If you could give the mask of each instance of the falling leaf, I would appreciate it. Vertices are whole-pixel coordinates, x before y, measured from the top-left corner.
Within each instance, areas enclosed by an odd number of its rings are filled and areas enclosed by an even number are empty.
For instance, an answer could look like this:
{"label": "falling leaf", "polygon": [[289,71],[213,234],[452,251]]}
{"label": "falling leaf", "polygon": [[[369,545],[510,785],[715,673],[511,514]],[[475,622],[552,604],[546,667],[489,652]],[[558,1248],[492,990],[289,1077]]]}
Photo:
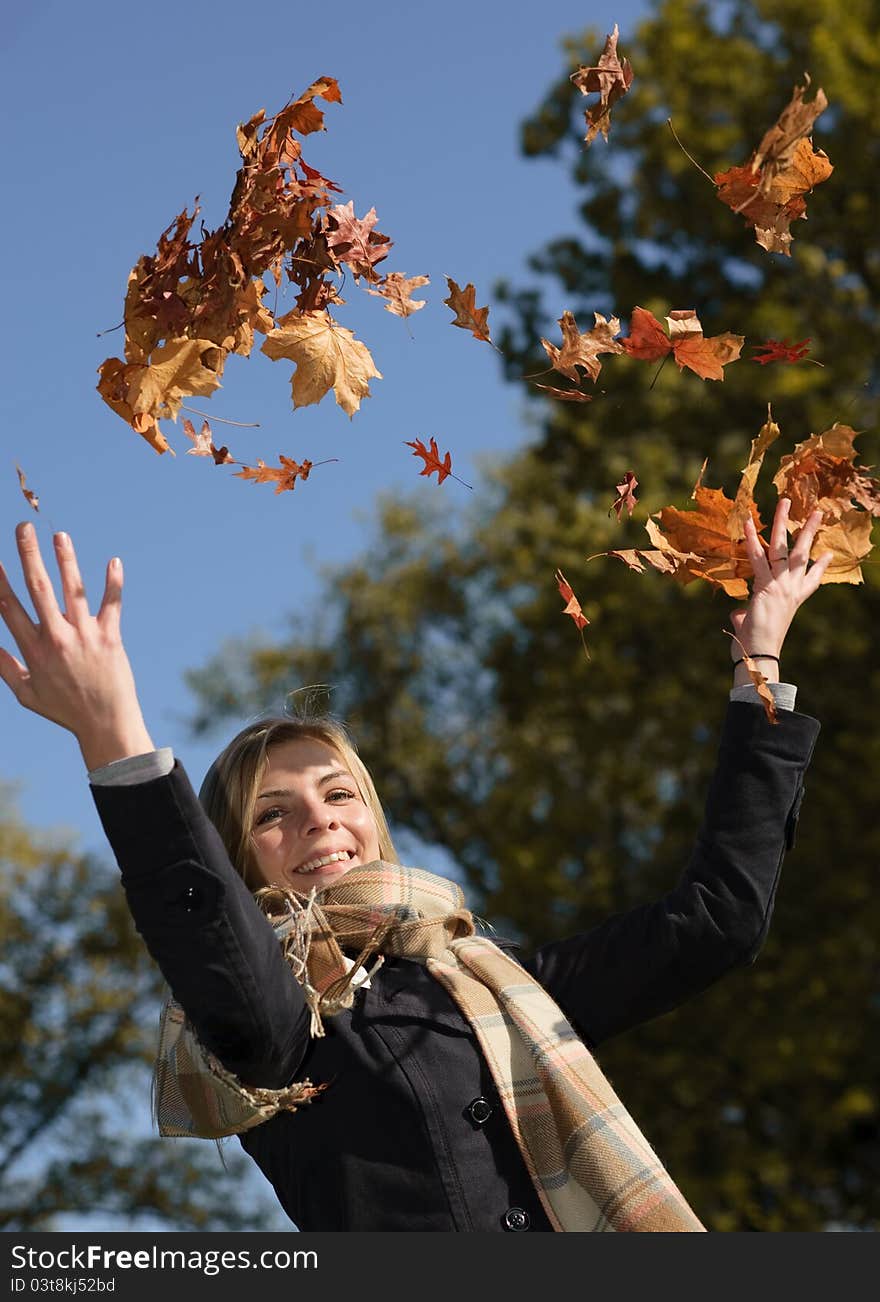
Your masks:
{"label": "falling leaf", "polygon": [[820,87],[810,104],[804,102],[803,97],[809,83],[809,77],[805,86],[794,88],[793,96],[774,126],[768,131],[746,165],[732,167],[714,176],[718,198],[746,220],[746,224],[755,228],[756,240],[762,248],[789,256],[792,239],[790,227],[792,221],[806,216],[806,204],[803,196],[829,177],[833,169],[824,151],[815,151],[809,138],[814,121],[827,106],[828,101]]}
{"label": "falling leaf", "polygon": [[268,467],[263,460],[258,458],[256,467],[246,466],[233,476],[260,483],[276,483],[275,496],[285,491],[293,491],[298,477],[305,482],[314,463],[308,459],[299,463],[279,453],[280,468]]}
{"label": "falling leaf", "polygon": [[350,417],[358,410],[362,399],[369,396],[369,379],[382,377],[365,345],[356,339],[352,332],[338,325],[325,313],[302,313],[295,309],[279,319],[277,328],[268,335],[260,350],[274,360],[285,358],[297,364],[291,381],[294,408],[317,403],[332,386],[338,403]]}
{"label": "falling leaf", "polygon": [[613,106],[630,88],[633,78],[633,72],[629,61],[625,59],[621,62],[617,52],[619,30],[616,23],[613,32],[606,36],[605,46],[596,66],[581,66],[569,79],[584,95],[599,93],[599,102],[584,112],[587,129],[585,143],[588,147],[600,131],[607,142],[610,125],[610,113]]}
{"label": "falling leaf", "polygon": [[192,422],[185,417],[182,423],[185,434],[192,440],[195,446],[187,451],[187,455],[206,456],[211,456],[216,464],[236,464],[228,449],[225,445],[219,449],[215,447],[209,422],[205,419],[201,431],[197,434]]}
{"label": "falling leaf", "polygon": [[605,318],[601,313],[594,313],[595,323],[592,331],[581,333],[572,312],[564,311],[558,322],[563,335],[563,345],[560,349],[542,337],[541,342],[550,359],[553,369],[579,384],[581,378],[576,367],[582,367],[595,383],[601,370],[598,354],[603,353],[620,354],[623,350],[622,343],[615,340],[621,326],[617,317]]}
{"label": "falling leaf", "polygon": [[632,316],[629,336],[621,340],[622,351],[639,360],[655,361],[672,353],[680,370],[686,367],[703,379],[724,380],[723,367],[739,357],[744,341],[744,336],[726,333],[712,337],[704,337],[701,324],[692,309],[671,311],[666,318],[670,335],[666,335],[659,321],[646,309],[634,307]]}
{"label": "falling leaf", "polygon": [[371,208],[363,219],[356,219],[352,201],[345,205],[338,205],[330,210],[328,217],[332,220],[333,228],[326,238],[328,246],[333,250],[336,257],[347,264],[356,277],[362,276],[371,281],[378,280],[374,268],[375,264],[386,257],[391,245],[390,238],[374,230],[377,219],[376,208]]}
{"label": "falling leaf", "polygon": [[584,637],[583,630],[590,622],[583,613],[582,608],[573,591],[561,571],[557,568],[555,575],[560,594],[566,603],[562,613],[570,615],[579,631],[586,656],[589,661],[590,655]]}
{"label": "falling leaf", "polygon": [[637,503],[635,495],[635,489],[639,483],[633,472],[626,471],[622,481],[615,486],[618,496],[609,510],[609,515],[613,509],[619,524],[622,509],[626,508],[630,518]]}
{"label": "falling leaf", "polygon": [[723,631],[733,638],[738,645],[743,654],[743,662],[763,704],[766,716],[769,722],[774,725],[778,724],[778,718],[775,700],[768,686],[768,680],[758,667],[755,661],[747,652],[739,638],[725,629]]}
{"label": "falling leaf", "polygon": [[18,476],[20,488],[24,496],[30,505],[35,511],[39,512],[39,497],[31,490],[26,487],[26,481],[24,473],[16,463],[16,468]]}
{"label": "falling leaf", "polygon": [[406,317],[425,306],[426,300],[413,300],[412,295],[414,290],[430,283],[427,275],[408,278],[397,272],[392,272],[382,279],[375,288],[368,288],[368,294],[386,299],[385,306],[386,310],[401,317]]}
{"label": "falling leaf", "polygon": [[451,454],[448,450],[441,461],[437,442],[431,435],[428,448],[422,440],[404,441],[405,445],[414,449],[413,455],[422,458],[424,462],[424,468],[419,472],[420,476],[429,476],[436,471],[438,475],[438,485],[442,483],[446,477],[452,474],[452,467]]}
{"label": "falling leaf", "polygon": [[446,278],[450,291],[449,297],[442,301],[456,314],[452,324],[471,331],[477,339],[491,343],[488,321],[489,307],[477,308],[475,304],[475,286],[469,283],[462,289],[454,280],[447,276]]}
{"label": "falling leaf", "polygon": [[564,390],[532,380],[537,388],[560,400],[581,403],[591,402],[593,400],[592,395],[583,393],[582,391],[575,389]]}
{"label": "falling leaf", "polygon": [[[678,566],[670,555],[658,550],[620,549],[596,554],[600,556],[608,556],[620,559],[630,568],[640,573],[644,572],[646,563],[659,572],[664,573],[674,573]],[[587,560],[596,559],[595,555],[587,558]]]}
{"label": "falling leaf", "polygon": [[754,356],[750,359],[762,365],[774,362],[796,363],[807,358],[809,353],[810,337],[798,342],[790,343],[788,339],[781,340],[769,339],[754,348]]}
{"label": "falling leaf", "polygon": [[773,419],[770,405],[768,402],[767,419],[752,443],[747,464],[743,470],[734,505],[728,518],[728,532],[738,540],[744,538],[744,522],[753,514],[754,504],[754,489],[760,469],[767,451],[780,434],[780,427]]}

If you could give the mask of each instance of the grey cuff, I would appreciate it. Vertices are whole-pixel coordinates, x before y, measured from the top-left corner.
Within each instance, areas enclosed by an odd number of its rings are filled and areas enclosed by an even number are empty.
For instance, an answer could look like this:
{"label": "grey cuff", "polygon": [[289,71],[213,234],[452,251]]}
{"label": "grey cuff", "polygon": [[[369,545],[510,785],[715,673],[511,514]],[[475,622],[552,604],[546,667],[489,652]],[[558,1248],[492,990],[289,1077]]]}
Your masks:
{"label": "grey cuff", "polygon": [[174,756],[171,747],[165,747],[145,754],[127,757],[112,762],[89,772],[88,776],[90,784],[102,786],[127,786],[136,785],[170,774],[174,766]]}
{"label": "grey cuff", "polygon": [[[769,683],[768,685],[777,707],[785,710],[794,711],[797,689],[794,684],[781,683]],[[761,700],[756,687],[752,684],[746,684],[732,688],[729,694],[730,701],[743,701],[761,704]]]}

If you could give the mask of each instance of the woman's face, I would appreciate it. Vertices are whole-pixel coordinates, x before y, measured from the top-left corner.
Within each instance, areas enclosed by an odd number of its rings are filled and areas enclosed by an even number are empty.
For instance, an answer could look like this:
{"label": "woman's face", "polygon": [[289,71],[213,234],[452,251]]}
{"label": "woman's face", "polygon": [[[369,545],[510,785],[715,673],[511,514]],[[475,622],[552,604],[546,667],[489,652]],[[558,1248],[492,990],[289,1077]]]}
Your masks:
{"label": "woman's face", "polygon": [[267,767],[258,791],[252,826],[252,843],[257,866],[264,885],[284,885],[302,893],[331,886],[354,866],[380,859],[378,833],[373,815],[361,798],[354,780],[341,757],[329,746],[315,738],[284,741],[269,748]]}

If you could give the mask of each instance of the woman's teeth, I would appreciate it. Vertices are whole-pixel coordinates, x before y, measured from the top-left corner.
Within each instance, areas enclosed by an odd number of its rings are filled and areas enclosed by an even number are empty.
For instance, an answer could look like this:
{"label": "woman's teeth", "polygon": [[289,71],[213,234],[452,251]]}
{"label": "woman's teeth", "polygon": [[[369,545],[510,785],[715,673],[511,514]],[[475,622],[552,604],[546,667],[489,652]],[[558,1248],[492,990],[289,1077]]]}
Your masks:
{"label": "woman's teeth", "polygon": [[308,873],[316,871],[320,868],[339,861],[347,861],[350,857],[349,852],[345,851],[341,852],[336,852],[308,862],[295,870],[298,873]]}

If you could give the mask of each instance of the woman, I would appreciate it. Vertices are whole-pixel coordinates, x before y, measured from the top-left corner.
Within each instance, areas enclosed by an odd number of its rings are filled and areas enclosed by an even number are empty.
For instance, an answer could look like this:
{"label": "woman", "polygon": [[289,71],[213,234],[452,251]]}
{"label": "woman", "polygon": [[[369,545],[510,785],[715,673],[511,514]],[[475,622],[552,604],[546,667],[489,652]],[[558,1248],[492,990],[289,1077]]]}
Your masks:
{"label": "woman", "polygon": [[22,705],[68,728],[78,739],[100,816],[116,855],[133,917],[176,997],[164,1019],[157,1082],[164,1134],[236,1134],[269,1179],[290,1216],[302,1230],[572,1230],[701,1231],[702,1227],[600,1071],[589,1050],[615,1033],[674,1008],[732,968],[753,961],[769,926],[781,858],[790,846],[819,722],[793,711],[795,688],[779,682],[778,657],[794,613],[820,583],[831,555],[808,565],[820,514],[811,515],[788,554],[785,498],[775,514],[767,555],[750,521],[744,542],[756,577],[748,607],[731,615],[733,629],[773,685],[780,720],[771,726],[732,643],[734,683],[702,827],[681,881],[660,901],[611,918],[588,933],[542,947],[529,961],[477,934],[456,886],[397,864],[373,783],[343,733],[330,723],[263,722],[243,730],[211,768],[199,803],[178,760],[152,744],[120,637],[122,565],[111,560],[101,609],[91,617],[72,545],[64,534],[55,538],[65,611],[58,604],[31,525],[18,527],[18,551],[38,622],[33,622],[0,571],[0,612],[24,660],[0,650],[0,674]]}

